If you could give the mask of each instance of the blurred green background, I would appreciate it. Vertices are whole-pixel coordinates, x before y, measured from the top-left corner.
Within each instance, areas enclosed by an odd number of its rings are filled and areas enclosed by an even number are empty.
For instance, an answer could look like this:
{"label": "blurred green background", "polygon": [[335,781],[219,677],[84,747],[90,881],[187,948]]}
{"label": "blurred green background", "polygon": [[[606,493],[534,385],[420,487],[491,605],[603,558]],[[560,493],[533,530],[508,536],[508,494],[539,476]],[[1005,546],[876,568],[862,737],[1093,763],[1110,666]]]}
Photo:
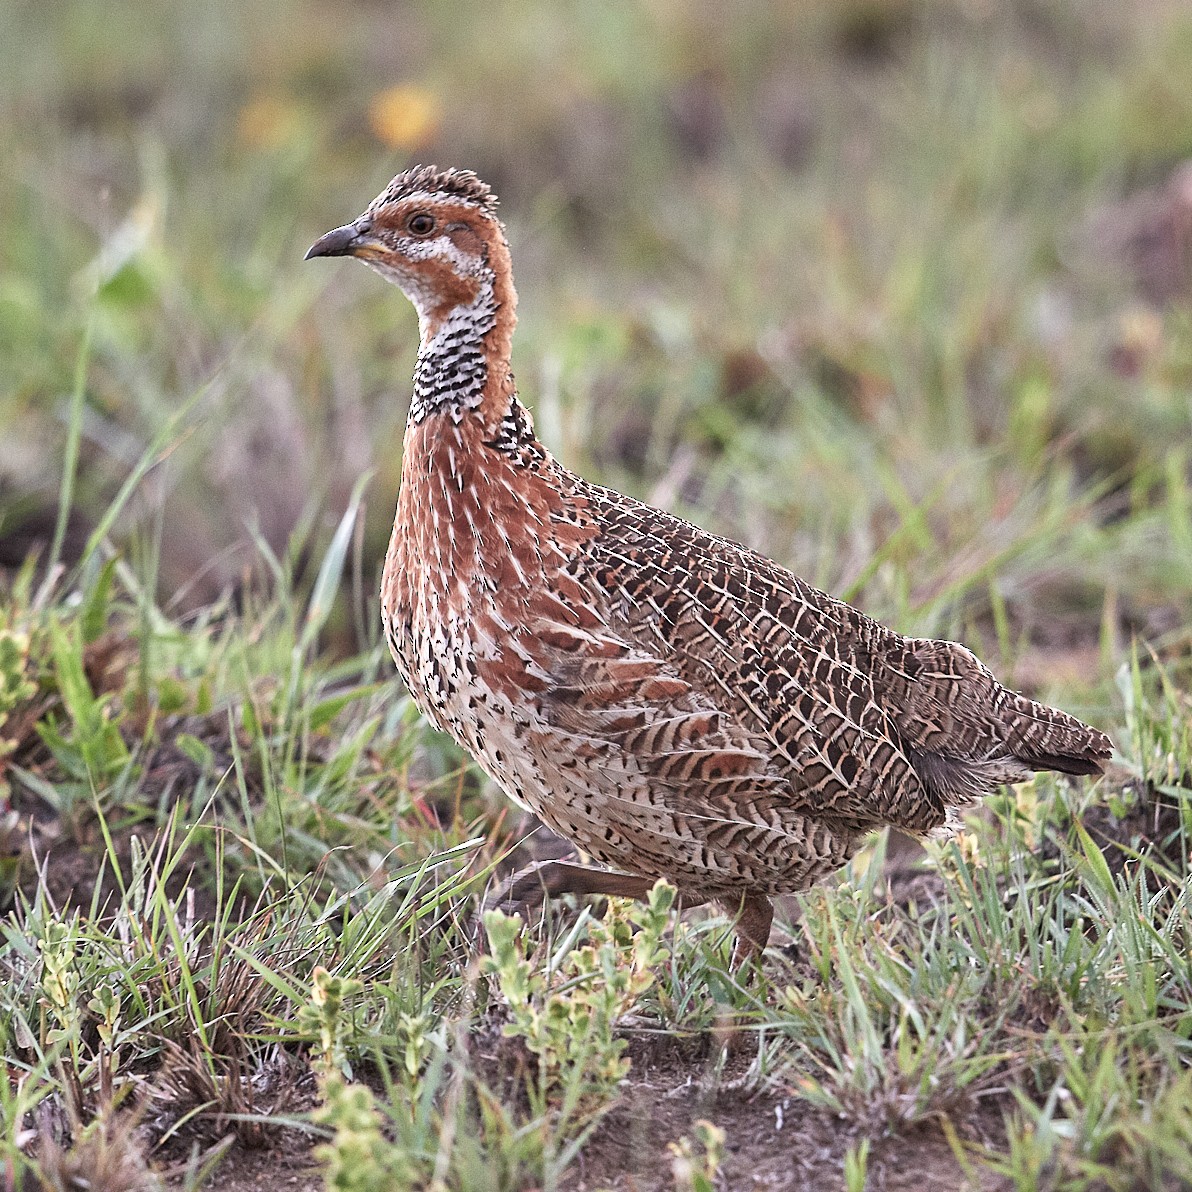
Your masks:
{"label": "blurred green background", "polygon": [[1192,171],[1192,34],[1187,3],[1090,0],[652,0],[613,4],[550,0],[387,4],[376,2],[2,1],[0,21],[0,560],[10,567],[52,537],[74,378],[85,401],[79,480],[65,554],[76,553],[139,461],[153,463],[111,528],[172,609],[193,608],[260,576],[261,543],[297,562],[330,533],[359,474],[375,467],[360,555],[367,592],[384,546],[395,495],[417,323],[403,298],[362,268],[300,260],[316,235],[355,216],[396,171],[416,161],[475,168],[501,195],[522,300],[515,368],[544,440],[569,465],[752,544],[904,629],[980,638],[1020,682],[1095,681],[1135,632],[1167,651],[1187,651],[1192,620]]}

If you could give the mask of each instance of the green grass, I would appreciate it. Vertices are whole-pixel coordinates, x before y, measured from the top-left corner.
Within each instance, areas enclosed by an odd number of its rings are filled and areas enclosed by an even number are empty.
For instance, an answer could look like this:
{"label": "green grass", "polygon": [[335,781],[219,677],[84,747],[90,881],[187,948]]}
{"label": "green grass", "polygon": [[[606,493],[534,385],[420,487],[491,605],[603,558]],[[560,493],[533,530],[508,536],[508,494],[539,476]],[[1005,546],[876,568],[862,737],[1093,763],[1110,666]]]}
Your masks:
{"label": "green grass", "polygon": [[[11,0],[0,19],[0,429],[0,549],[7,566],[0,626],[0,1187],[152,1187],[234,1183],[262,1143],[334,1188],[628,1188],[708,1189],[805,1165],[824,1185],[860,1190],[909,1171],[976,1188],[1165,1189],[1192,1183],[1192,882],[1192,275],[1192,243],[1163,240],[1161,186],[1192,149],[1192,23],[1182,5],[914,0],[596,6],[531,0],[410,6],[398,15],[367,5],[61,3],[43,11]],[[1000,675],[1107,728],[1120,751],[1110,775],[1090,787],[1045,776],[996,798],[959,838],[907,870],[880,839],[835,882],[786,907],[797,956],[777,946],[748,982],[728,972],[728,923],[690,915],[665,930],[639,908],[566,907],[519,935],[497,922],[491,950],[476,912],[491,867],[526,830],[453,745],[421,723],[380,643],[373,595],[392,511],[416,325],[404,301],[362,270],[302,267],[301,253],[412,159],[475,167],[501,191],[523,303],[514,364],[544,440],[570,465],[757,547],[906,632],[957,637],[978,648]]]}

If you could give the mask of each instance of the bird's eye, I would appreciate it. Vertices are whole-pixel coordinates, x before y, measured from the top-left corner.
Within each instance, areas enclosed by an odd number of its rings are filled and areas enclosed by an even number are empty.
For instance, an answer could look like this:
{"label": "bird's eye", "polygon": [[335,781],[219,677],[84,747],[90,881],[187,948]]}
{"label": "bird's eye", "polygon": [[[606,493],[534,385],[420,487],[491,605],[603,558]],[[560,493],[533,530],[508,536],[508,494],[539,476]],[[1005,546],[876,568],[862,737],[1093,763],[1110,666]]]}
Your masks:
{"label": "bird's eye", "polygon": [[418,212],[409,217],[406,224],[408,231],[417,236],[425,236],[432,232],[435,226],[435,220],[431,215],[425,212]]}

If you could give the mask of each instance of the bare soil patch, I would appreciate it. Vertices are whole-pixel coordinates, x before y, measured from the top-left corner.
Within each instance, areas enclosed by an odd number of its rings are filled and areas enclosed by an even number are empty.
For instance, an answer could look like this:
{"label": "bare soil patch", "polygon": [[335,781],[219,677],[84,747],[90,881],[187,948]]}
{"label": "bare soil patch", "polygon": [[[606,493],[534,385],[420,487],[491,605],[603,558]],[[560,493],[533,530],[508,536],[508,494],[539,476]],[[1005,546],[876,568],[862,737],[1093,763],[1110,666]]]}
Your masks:
{"label": "bare soil patch", "polygon": [[[324,1184],[314,1164],[312,1153],[315,1144],[308,1136],[296,1131],[289,1131],[268,1146],[256,1148],[235,1147],[224,1159],[207,1182],[207,1187],[225,1192],[322,1192]],[[183,1188],[184,1175],[180,1172],[166,1181],[166,1188]]]}
{"label": "bare soil patch", "polygon": [[[631,1046],[634,1066],[617,1107],[608,1115],[577,1161],[569,1187],[576,1192],[673,1192],[671,1143],[692,1134],[697,1120],[708,1119],[726,1132],[726,1153],[719,1186],[734,1192],[833,1192],[844,1189],[843,1167],[846,1151],[860,1141],[861,1134],[789,1093],[756,1093],[744,1083],[751,1057],[737,1053],[728,1062],[717,1083],[710,1078],[713,1059],[706,1040],[636,1039]],[[1001,1192],[1012,1185],[987,1170],[977,1171],[975,1184],[969,1181],[939,1126],[927,1125],[871,1142],[866,1192]],[[261,1148],[233,1148],[216,1170],[206,1186],[232,1192],[319,1191],[323,1186],[311,1158],[315,1142],[306,1135],[290,1130]],[[990,1142],[1001,1134],[1001,1113],[989,1106],[955,1125],[962,1138]],[[165,1186],[181,1188],[180,1173]]]}
{"label": "bare soil patch", "polygon": [[[695,1121],[703,1118],[722,1128],[727,1136],[721,1186],[734,1192],[801,1190],[820,1192],[844,1188],[843,1167],[846,1152],[861,1136],[846,1124],[808,1105],[792,1092],[759,1093],[750,1088],[746,1078],[752,1057],[739,1045],[716,1083],[710,1079],[715,1056],[703,1041],[657,1037],[632,1043],[633,1069],[620,1102],[585,1149],[576,1167],[576,1192],[652,1192],[673,1189],[671,1144],[693,1133]],[[954,1192],[970,1186],[940,1127],[928,1126],[872,1142],[867,1187],[872,1192]],[[982,1111],[957,1127],[962,1137],[982,1140],[1000,1132],[1000,1114]],[[1009,1185],[985,1171],[978,1186],[982,1192],[993,1192]]]}

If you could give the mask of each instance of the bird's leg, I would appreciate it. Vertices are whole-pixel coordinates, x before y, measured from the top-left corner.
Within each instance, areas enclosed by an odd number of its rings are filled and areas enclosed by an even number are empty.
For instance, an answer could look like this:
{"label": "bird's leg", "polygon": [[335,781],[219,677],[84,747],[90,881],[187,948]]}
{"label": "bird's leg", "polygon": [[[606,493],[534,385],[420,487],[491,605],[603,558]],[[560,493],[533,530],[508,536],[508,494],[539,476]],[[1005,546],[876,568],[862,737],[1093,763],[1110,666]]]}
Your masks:
{"label": "bird's leg", "polygon": [[729,913],[736,911],[737,917],[735,926],[736,938],[730,964],[732,972],[738,972],[754,958],[760,958],[768,942],[773,918],[773,907],[768,897],[758,893],[746,893],[737,904],[730,902],[725,904]]}
{"label": "bird's leg", "polygon": [[[563,894],[616,896],[645,901],[655,882],[653,878],[615,872],[554,860],[548,860],[535,863],[515,873],[485,901],[488,908],[538,907],[548,897]],[[699,905],[705,899],[681,893],[677,901],[679,909]]]}
{"label": "bird's leg", "polygon": [[[541,906],[548,897],[566,894],[626,897],[641,901],[646,900],[655,882],[653,878],[604,870],[556,860],[544,860],[532,864],[514,874],[485,901],[486,908],[507,910],[530,909]],[[735,931],[736,939],[731,960],[731,971],[738,972],[754,958],[760,958],[768,942],[773,918],[773,905],[765,895],[747,892],[739,899],[723,902],[727,913],[736,915]],[[676,909],[681,910],[700,905],[708,900],[681,890],[676,901]]]}

